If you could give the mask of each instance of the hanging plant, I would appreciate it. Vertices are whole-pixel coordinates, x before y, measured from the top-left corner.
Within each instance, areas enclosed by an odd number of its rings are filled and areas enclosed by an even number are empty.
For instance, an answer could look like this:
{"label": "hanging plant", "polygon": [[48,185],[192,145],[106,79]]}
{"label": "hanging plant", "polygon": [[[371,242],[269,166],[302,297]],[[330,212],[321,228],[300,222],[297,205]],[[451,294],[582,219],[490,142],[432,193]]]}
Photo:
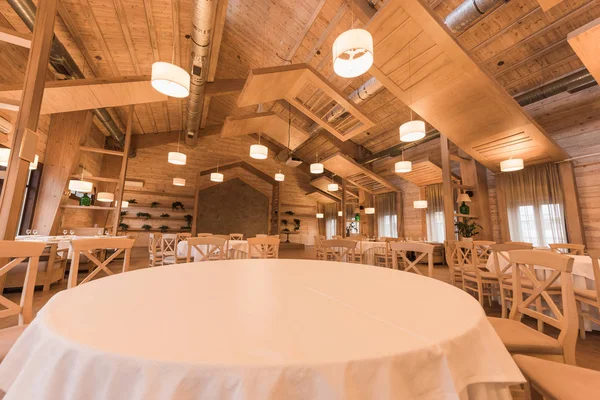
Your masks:
{"label": "hanging plant", "polygon": [[142,229],[146,230],[144,231],[149,231],[152,227],[150,225],[146,224],[144,224],[143,226],[142,224]]}
{"label": "hanging plant", "polygon": [[193,216],[190,214],[186,214],[184,217],[187,223],[187,227],[186,225],[185,229],[191,229],[191,225],[193,220]]}
{"label": "hanging plant", "polygon": [[281,222],[283,225],[287,226],[288,224],[288,220],[286,219],[282,219]]}
{"label": "hanging plant", "polygon": [[294,219],[295,227],[294,226],[294,231],[299,231],[300,229],[300,221],[301,223],[300,219]]}
{"label": "hanging plant", "polygon": [[163,233],[167,232],[169,228],[168,226],[164,225],[163,225],[159,227],[160,231]]}
{"label": "hanging plant", "polygon": [[179,209],[182,209],[180,210],[185,211],[184,205],[179,201],[176,201],[172,203],[172,210],[175,211]]}
{"label": "hanging plant", "polygon": [[285,211],[284,214],[292,216],[296,214],[292,211]]}
{"label": "hanging plant", "polygon": [[121,211],[120,214],[121,218],[122,217],[128,214],[128,211]]}
{"label": "hanging plant", "polygon": [[145,218],[143,219],[147,220],[151,218],[151,215],[149,213],[139,212],[135,215],[140,218]]}
{"label": "hanging plant", "polygon": [[120,223],[119,226],[119,228],[123,231],[127,231],[129,227],[129,225],[124,223]]}
{"label": "hanging plant", "polygon": [[162,218],[168,218],[171,216],[167,213],[163,213],[159,216]]}
{"label": "hanging plant", "polygon": [[131,199],[127,201],[129,202],[127,203],[132,204],[137,204],[137,203],[136,199]]}
{"label": "hanging plant", "polygon": [[155,201],[151,203],[151,208],[156,208],[159,204],[160,206],[160,203]]}
{"label": "hanging plant", "polygon": [[471,218],[464,218],[463,220],[455,223],[456,232],[463,238],[470,238],[480,233],[478,230],[483,228],[475,222],[471,222]]}

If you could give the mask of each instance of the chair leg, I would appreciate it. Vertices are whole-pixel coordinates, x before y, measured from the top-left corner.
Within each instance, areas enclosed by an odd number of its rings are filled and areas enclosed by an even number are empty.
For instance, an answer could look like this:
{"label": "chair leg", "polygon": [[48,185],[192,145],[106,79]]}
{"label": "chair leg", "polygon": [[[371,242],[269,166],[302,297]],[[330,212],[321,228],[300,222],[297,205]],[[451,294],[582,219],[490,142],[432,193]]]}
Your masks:
{"label": "chair leg", "polygon": [[532,387],[530,383],[529,382],[525,384],[525,399],[528,400],[544,400],[543,396],[533,388]]}
{"label": "chair leg", "polygon": [[[543,308],[541,298],[538,297],[535,302],[536,311],[540,313],[543,313]],[[544,322],[538,319],[537,322],[537,327],[538,331],[543,333],[544,331]]]}
{"label": "chair leg", "polygon": [[483,308],[484,303],[483,288],[483,284],[479,282],[477,283],[478,299],[480,304]]}
{"label": "chair leg", "polygon": [[505,296],[504,291],[502,284],[500,284],[500,295],[501,307],[502,311],[501,314],[501,318],[507,318],[507,308]]}
{"label": "chair leg", "polygon": [[579,318],[579,328],[581,340],[586,338],[585,323],[585,319],[583,315],[582,305],[581,301],[576,301],[577,306],[577,310]]}

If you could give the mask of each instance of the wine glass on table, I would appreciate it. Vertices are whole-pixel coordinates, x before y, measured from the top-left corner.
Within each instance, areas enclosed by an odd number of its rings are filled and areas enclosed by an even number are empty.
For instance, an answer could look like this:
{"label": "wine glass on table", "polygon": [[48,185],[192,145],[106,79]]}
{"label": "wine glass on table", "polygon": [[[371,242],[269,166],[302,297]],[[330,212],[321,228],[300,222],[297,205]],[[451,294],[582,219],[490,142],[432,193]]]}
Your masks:
{"label": "wine glass on table", "polygon": [[68,232],[69,231],[65,229],[64,228],[62,232],[64,236],[67,236]]}
{"label": "wine glass on table", "polygon": [[99,229],[97,232],[98,236],[102,236],[104,232],[104,231],[103,229]]}
{"label": "wine glass on table", "polygon": [[69,233],[70,233],[71,237],[72,236],[76,233],[75,232],[72,228]]}

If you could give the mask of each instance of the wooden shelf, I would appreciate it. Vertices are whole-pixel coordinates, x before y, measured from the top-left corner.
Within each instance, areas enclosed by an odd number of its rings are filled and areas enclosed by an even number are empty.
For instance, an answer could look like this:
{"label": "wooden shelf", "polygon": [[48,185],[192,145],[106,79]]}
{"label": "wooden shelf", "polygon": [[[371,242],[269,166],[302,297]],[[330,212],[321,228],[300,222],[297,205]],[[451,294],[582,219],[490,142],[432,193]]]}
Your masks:
{"label": "wooden shelf", "polygon": [[92,206],[70,205],[61,205],[61,208],[74,209],[81,209],[94,210],[98,210],[107,211],[116,210],[116,207],[112,207]]}
{"label": "wooden shelf", "polygon": [[[119,227],[119,232],[121,233],[134,232],[146,232],[150,233],[157,232],[161,232],[160,229],[153,229],[147,230],[140,228],[130,228],[126,231],[125,231],[120,228]],[[170,229],[164,233],[175,233],[184,232],[188,232],[191,230],[177,229]]]}
{"label": "wooden shelf", "polygon": [[174,216],[166,217],[154,217],[148,218],[142,217],[138,217],[134,215],[130,216],[126,215],[121,217],[123,218],[121,219],[130,219],[142,221],[159,220],[167,222],[170,220],[175,221],[185,221],[185,218],[181,217],[172,217]]}
{"label": "wooden shelf", "polygon": [[[138,212],[145,212],[157,214],[163,213],[174,214],[179,214],[183,215],[187,214],[191,214],[193,210],[189,209],[189,208],[184,211],[178,210],[174,211],[169,207],[155,207],[153,208],[149,206],[145,206],[136,204],[131,204],[125,209],[122,211],[127,211],[133,216]],[[131,211],[135,209],[135,212]]]}
{"label": "wooden shelf", "polygon": [[479,218],[475,215],[465,214],[455,213],[454,214],[455,217],[468,218]]}
{"label": "wooden shelf", "polygon": [[80,150],[90,152],[98,153],[102,154],[118,156],[123,157],[124,153],[121,151],[116,151],[92,147],[84,146],[80,146]]}
{"label": "wooden shelf", "polygon": [[[84,176],[83,179],[86,180],[90,180],[92,181],[103,182],[118,183],[120,179],[116,178],[101,177],[95,176]],[[81,179],[81,175],[71,175],[72,180],[73,179]]]}

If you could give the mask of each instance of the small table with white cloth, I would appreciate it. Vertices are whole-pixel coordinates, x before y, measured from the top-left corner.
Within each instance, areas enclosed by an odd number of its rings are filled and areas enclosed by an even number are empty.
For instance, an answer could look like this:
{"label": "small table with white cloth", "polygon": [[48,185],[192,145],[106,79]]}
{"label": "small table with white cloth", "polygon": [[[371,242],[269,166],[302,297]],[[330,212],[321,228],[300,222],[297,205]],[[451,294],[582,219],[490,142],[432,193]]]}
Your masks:
{"label": "small table with white cloth", "polygon": [[[226,252],[226,258],[247,258],[248,248],[248,244],[247,240],[227,240],[225,252]],[[187,257],[188,247],[188,242],[183,240],[178,243],[177,250],[177,256],[181,258]],[[194,247],[192,250],[193,261],[200,261],[202,257]]]}
{"label": "small table with white cloth", "polygon": [[102,399],[155,400],[173,398],[218,399],[235,398],[258,399],[339,399],[346,398],[443,400],[448,399],[512,399],[507,385],[525,381],[476,300],[454,286],[416,274],[356,264],[308,260],[260,259],[181,264],[165,268],[143,269],[103,278],[55,295],[39,313],[0,365],[0,390],[7,392],[3,400]]}
{"label": "small table with white cloth", "polygon": [[[70,245],[72,240],[83,239],[94,239],[113,238],[117,237],[112,235],[84,236],[69,235],[55,236],[26,235],[20,235],[14,239],[18,241],[23,241],[44,242],[48,244],[52,244],[57,243],[57,250],[69,249],[68,254],[68,258],[72,260],[72,250]],[[88,260],[85,257],[81,260]]]}

